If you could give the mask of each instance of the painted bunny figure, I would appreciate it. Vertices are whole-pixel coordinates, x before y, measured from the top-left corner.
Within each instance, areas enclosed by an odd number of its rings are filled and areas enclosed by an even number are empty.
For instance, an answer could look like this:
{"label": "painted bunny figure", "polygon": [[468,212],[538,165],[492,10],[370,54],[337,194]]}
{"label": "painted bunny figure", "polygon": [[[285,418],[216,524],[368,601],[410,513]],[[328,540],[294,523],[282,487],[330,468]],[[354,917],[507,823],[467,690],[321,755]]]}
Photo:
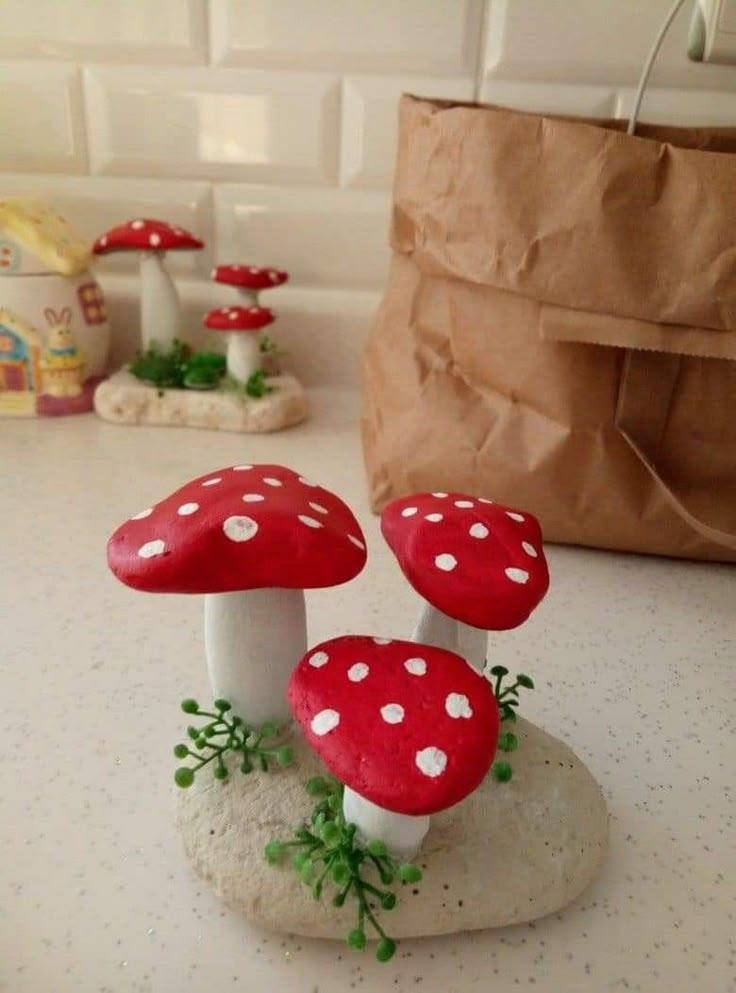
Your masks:
{"label": "painted bunny figure", "polygon": [[47,345],[41,361],[45,392],[54,397],[70,397],[79,396],[82,391],[82,372],[84,360],[78,349],[70,324],[72,315],[69,307],[65,307],[58,313],[51,308],[46,308],[44,313],[50,328],[47,339]]}

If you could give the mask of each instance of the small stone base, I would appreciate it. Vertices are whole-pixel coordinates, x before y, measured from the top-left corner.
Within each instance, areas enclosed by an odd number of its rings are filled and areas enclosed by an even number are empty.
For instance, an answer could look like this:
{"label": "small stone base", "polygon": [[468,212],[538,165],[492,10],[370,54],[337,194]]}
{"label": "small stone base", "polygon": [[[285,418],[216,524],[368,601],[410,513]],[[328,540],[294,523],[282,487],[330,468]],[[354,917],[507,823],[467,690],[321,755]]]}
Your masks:
{"label": "small stone base", "polygon": [[[432,818],[430,830],[415,862],[422,866],[425,878],[417,885],[397,885],[398,904],[394,910],[380,913],[389,933],[396,938],[458,932],[527,922],[561,909],[579,895],[597,873],[608,843],[608,814],[601,790],[587,769],[567,746],[520,718],[514,729],[519,739],[519,749],[509,756],[514,772],[510,783],[499,783],[489,776],[477,792],[457,806]],[[177,821],[188,857],[196,871],[228,906],[243,913],[254,925],[305,936],[343,939],[355,922],[355,909],[350,900],[340,909],[332,907],[330,885],[318,903],[290,865],[271,867],[262,854],[269,839],[287,839],[315,805],[303,787],[309,777],[325,771],[303,742],[298,742],[296,765],[267,775],[255,772],[245,777],[235,769],[229,782],[221,783],[210,778],[177,793]]]}
{"label": "small stone base", "polygon": [[274,387],[274,392],[257,399],[234,393],[215,390],[162,389],[142,383],[126,370],[121,370],[97,387],[94,400],[95,410],[103,418],[116,423],[191,427],[257,433],[272,432],[298,424],[306,418],[308,413],[308,401],[303,387],[292,375],[284,374],[269,378],[269,384]]}

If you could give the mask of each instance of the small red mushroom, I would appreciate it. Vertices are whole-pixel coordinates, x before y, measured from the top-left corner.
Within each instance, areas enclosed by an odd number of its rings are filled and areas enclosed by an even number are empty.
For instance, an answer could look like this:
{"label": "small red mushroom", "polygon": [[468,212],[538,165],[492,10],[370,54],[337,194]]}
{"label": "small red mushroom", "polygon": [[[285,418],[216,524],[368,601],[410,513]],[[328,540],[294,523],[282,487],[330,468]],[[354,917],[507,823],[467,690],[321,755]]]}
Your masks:
{"label": "small red mushroom", "polygon": [[247,305],[258,305],[258,295],[259,291],[276,287],[286,282],[290,276],[287,272],[270,267],[258,267],[241,264],[218,265],[212,272],[212,279],[216,282],[235,287],[245,298]]}
{"label": "small red mushroom", "polygon": [[288,713],[284,691],[289,673],[306,648],[304,590],[343,584],[359,573],[366,562],[365,540],[353,513],[339,497],[282,465],[244,465],[231,466],[196,478],[154,506],[135,515],[118,528],[109,540],[107,552],[109,568],[124,584],[145,592],[205,594],[205,647],[214,696],[229,699],[237,715],[258,724],[267,719],[286,720]]}
{"label": "small red mushroom", "polygon": [[227,346],[227,371],[238,382],[247,383],[250,377],[261,368],[260,330],[276,320],[271,309],[255,306],[247,307],[242,306],[218,308],[209,312],[205,318],[205,325],[208,329],[228,333]]}
{"label": "small red mushroom", "polygon": [[382,533],[404,574],[413,587],[427,602],[414,634],[414,638],[454,650],[458,645],[458,622],[467,657],[478,669],[484,666],[487,631],[512,629],[523,623],[546,594],[550,582],[539,523],[530,513],[503,506],[486,499],[459,493],[417,493],[394,501],[384,509],[381,520]]}
{"label": "small red mushroom", "polygon": [[164,254],[169,251],[200,250],[205,244],[183,228],[156,219],[138,218],[116,227],[102,235],[94,243],[93,250],[96,256],[125,251],[137,251],[140,256],[141,290],[141,334],[144,348],[148,348],[154,340],[163,345],[169,345],[180,334],[181,316],[179,298],[174,284],[163,263]]}
{"label": "small red mushroom", "polygon": [[347,821],[356,824],[365,839],[381,839],[396,856],[409,859],[417,850],[429,826],[429,815],[452,806],[475,790],[488,772],[496,750],[499,724],[498,706],[489,683],[459,656],[443,649],[406,641],[348,635],[325,642],[308,651],[294,670],[288,685],[289,704],[311,747],[345,787],[343,809]]}

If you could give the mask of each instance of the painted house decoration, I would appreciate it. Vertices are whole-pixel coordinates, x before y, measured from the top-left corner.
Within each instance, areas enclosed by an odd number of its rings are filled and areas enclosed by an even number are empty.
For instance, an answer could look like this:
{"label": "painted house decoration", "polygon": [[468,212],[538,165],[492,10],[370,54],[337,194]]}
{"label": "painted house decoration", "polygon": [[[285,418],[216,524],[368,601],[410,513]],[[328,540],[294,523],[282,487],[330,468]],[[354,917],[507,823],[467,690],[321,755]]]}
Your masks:
{"label": "painted house decoration", "polygon": [[35,328],[6,308],[0,308],[0,412],[23,416],[33,415],[36,411],[36,397],[41,381],[41,360],[43,345],[41,338]]}
{"label": "painted house decoration", "polygon": [[76,232],[54,208],[38,200],[23,197],[0,199],[0,416],[47,416],[92,410],[94,389],[105,374],[111,336],[103,293],[88,268],[92,258],[91,243]]}

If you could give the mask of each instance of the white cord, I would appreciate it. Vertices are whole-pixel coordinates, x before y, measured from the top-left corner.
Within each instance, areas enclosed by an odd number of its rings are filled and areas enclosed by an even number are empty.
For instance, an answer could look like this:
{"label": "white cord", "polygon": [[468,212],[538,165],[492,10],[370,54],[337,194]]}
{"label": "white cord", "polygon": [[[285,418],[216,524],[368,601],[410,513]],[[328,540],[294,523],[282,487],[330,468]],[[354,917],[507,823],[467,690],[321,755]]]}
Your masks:
{"label": "white cord", "polygon": [[630,136],[634,134],[642,101],[655,61],[665,37],[676,15],[686,0],[675,0],[652,46],[642,71],[628,125],[627,132]]}

